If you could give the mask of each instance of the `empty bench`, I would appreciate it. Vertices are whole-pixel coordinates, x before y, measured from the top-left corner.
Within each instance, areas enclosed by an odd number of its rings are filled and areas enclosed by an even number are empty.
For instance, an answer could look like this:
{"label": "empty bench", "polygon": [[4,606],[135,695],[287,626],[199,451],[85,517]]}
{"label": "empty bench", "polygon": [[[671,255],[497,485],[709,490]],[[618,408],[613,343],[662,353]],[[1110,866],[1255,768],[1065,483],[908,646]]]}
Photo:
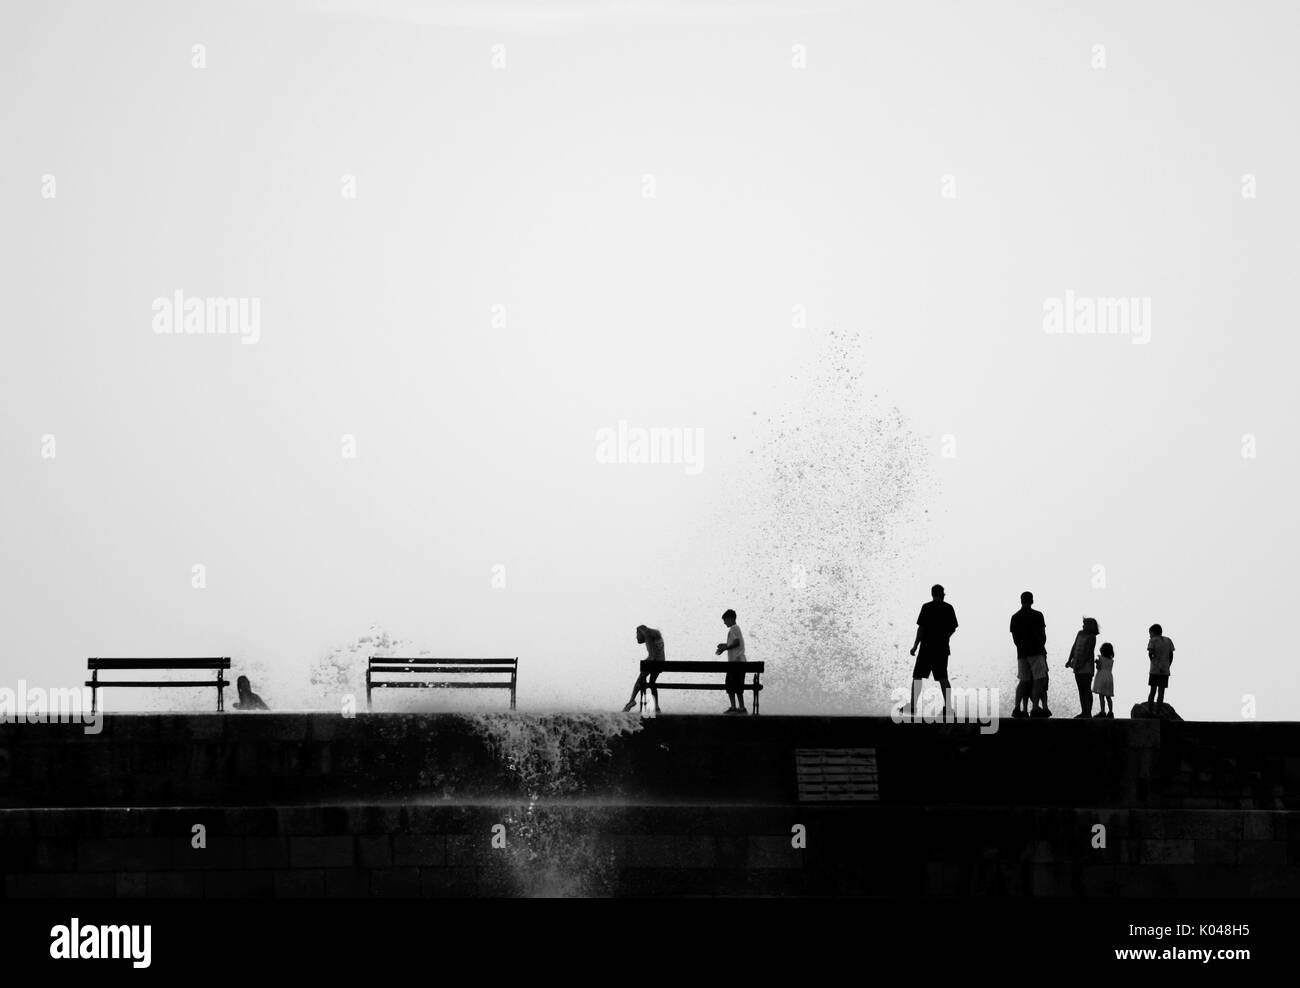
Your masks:
{"label": "empty bench", "polygon": [[[411,658],[370,656],[366,673],[367,710],[371,707],[372,689],[413,688],[452,689],[508,689],[510,693],[510,709],[516,709],[518,658]],[[458,676],[493,677],[500,678],[480,678],[473,681],[440,678]]]}
{"label": "empty bench", "polygon": [[[223,677],[225,672],[231,668],[231,657],[120,658],[91,657],[87,660],[91,678],[84,684],[92,689],[92,713],[97,712],[97,691],[102,688],[113,687],[185,687],[217,688],[217,712],[224,711],[223,689],[234,685]],[[102,680],[98,677],[101,671],[137,671],[141,670],[216,670],[216,678],[199,680]]]}
{"label": "empty bench", "polygon": [[[725,674],[739,671],[747,675],[752,673],[752,681],[741,686],[742,692],[753,692],[753,713],[758,715],[760,694],[763,688],[760,682],[760,676],[764,671],[764,662],[700,661],[663,661],[641,660],[640,673],[647,678],[657,671],[662,677],[652,686],[647,685],[646,689],[669,690],[705,690],[726,691]],[[663,682],[662,674],[671,672],[719,674],[720,679],[708,682]],[[641,690],[640,709],[644,712],[646,700],[646,690]]]}

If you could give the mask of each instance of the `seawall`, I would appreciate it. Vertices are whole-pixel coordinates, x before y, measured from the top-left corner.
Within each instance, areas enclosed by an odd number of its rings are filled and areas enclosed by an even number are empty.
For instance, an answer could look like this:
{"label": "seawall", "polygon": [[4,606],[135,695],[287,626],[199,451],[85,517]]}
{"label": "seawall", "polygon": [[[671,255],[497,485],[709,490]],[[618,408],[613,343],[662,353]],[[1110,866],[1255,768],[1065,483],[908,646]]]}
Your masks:
{"label": "seawall", "polygon": [[[0,725],[0,859],[5,895],[729,895],[1300,895],[1300,726],[1279,723],[1163,723],[1156,721],[1003,721],[988,735],[976,725],[895,724],[885,718],[669,717],[646,721],[612,715],[400,715],[111,716],[97,737],[70,725]],[[859,766],[844,776],[841,754]],[[808,770],[830,752],[829,769]]]}

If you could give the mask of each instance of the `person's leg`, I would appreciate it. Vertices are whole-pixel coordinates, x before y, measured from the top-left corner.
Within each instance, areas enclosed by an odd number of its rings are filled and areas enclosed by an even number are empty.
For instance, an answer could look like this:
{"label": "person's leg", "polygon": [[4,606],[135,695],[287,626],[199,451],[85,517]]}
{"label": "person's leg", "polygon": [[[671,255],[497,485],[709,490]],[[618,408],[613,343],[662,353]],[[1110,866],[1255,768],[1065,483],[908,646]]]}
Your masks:
{"label": "person's leg", "polygon": [[923,680],[919,678],[913,678],[911,692],[911,700],[910,711],[911,715],[914,720],[917,712],[917,705],[920,694],[923,688]]}
{"label": "person's leg", "polygon": [[648,683],[653,700],[656,715],[660,712],[659,698],[656,683],[659,672],[655,671],[649,676]]}
{"label": "person's leg", "polygon": [[634,685],[630,699],[623,709],[624,713],[629,711],[638,703],[638,695],[645,689],[645,679],[643,675],[638,677]]}
{"label": "person's leg", "polygon": [[952,712],[951,699],[951,691],[950,682],[945,674],[939,681],[943,698],[943,707],[942,718],[946,721],[948,714]]}
{"label": "person's leg", "polygon": [[736,693],[738,704],[738,709],[747,713],[744,697],[745,673],[742,671],[735,673],[735,681]]}

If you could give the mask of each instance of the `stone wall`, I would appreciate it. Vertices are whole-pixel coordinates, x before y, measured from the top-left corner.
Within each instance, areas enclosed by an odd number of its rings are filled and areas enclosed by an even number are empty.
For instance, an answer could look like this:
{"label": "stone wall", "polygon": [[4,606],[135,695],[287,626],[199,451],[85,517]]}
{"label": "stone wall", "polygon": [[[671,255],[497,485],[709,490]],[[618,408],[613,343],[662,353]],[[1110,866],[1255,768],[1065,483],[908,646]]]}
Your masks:
{"label": "stone wall", "polygon": [[[394,804],[308,807],[0,810],[0,863],[6,896],[350,896],[603,895],[874,895],[1275,896],[1300,894],[1300,814],[1288,811],[1120,810],[900,806],[658,807]],[[203,825],[205,848],[195,849],[194,825]],[[1097,825],[1105,827],[1105,847],[1094,847]],[[803,827],[804,849],[792,847],[796,827]]]}

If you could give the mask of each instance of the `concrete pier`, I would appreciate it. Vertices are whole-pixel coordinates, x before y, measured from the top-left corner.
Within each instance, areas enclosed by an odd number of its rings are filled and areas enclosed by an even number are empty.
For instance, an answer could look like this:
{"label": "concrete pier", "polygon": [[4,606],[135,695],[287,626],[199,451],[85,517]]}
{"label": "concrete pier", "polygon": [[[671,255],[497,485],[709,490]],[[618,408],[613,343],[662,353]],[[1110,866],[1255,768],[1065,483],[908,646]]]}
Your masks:
{"label": "concrete pier", "polygon": [[[896,724],[884,718],[670,716],[643,722],[631,715],[520,715],[277,715],[111,716],[98,736],[71,725],[0,725],[0,863],[6,896],[575,895],[946,895],[1223,896],[1300,895],[1300,726],[1278,723],[1163,723],[1156,721],[1002,721],[991,735],[972,725]],[[857,781],[828,768],[829,789],[807,773],[809,753],[853,752]]]}

